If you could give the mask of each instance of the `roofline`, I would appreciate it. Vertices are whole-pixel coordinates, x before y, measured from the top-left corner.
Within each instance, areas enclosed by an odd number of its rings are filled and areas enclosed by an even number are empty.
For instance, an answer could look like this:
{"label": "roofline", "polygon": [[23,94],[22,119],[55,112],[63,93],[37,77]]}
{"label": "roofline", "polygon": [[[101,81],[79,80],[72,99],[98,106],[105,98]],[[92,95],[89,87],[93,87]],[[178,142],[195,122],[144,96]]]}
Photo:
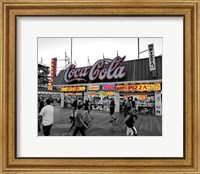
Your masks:
{"label": "roofline", "polygon": [[70,84],[56,85],[50,85],[55,87],[70,86],[88,86],[99,85],[114,84],[123,84],[132,83],[130,84],[137,83],[158,83],[160,82],[161,84],[162,80],[163,79],[159,79],[155,80],[148,80],[134,81],[128,81],[114,82],[109,82],[91,83],[77,84]]}

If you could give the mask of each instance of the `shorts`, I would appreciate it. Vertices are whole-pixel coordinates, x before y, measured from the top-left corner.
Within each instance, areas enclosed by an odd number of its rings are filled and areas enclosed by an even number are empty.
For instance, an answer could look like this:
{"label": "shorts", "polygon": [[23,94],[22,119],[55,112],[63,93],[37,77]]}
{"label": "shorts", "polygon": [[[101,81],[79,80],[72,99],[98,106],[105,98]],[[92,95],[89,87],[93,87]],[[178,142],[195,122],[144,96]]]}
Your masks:
{"label": "shorts", "polygon": [[52,125],[53,124],[46,126],[43,125],[43,132],[44,136],[49,136],[50,134],[50,132]]}

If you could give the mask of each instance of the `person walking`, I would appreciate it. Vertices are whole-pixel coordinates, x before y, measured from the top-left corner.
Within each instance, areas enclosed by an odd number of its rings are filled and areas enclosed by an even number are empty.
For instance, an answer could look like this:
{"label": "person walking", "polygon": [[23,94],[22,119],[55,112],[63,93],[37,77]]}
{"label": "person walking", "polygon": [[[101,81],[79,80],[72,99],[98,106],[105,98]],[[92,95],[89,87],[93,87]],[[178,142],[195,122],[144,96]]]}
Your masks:
{"label": "person walking", "polygon": [[89,114],[92,121],[93,117],[91,114],[92,108],[92,104],[90,100],[88,100],[89,102],[89,107],[88,114]]}
{"label": "person walking", "polygon": [[135,122],[137,119],[137,117],[134,112],[134,115],[131,110],[134,110],[129,108],[127,110],[127,115],[124,121],[125,125],[126,123],[127,129],[126,135],[129,136],[134,136],[132,135],[137,136],[137,130],[135,126]]}
{"label": "person walking", "polygon": [[[44,106],[44,101],[42,97],[38,99],[38,114],[39,114]],[[38,134],[41,130],[42,120],[42,117],[38,117]]]}
{"label": "person walking", "polygon": [[124,113],[124,117],[126,117],[127,113],[128,100],[125,100]]}
{"label": "person walking", "polygon": [[39,104],[39,109],[38,107],[39,111],[37,112],[41,113],[40,112],[44,106],[45,105],[44,101],[45,100],[41,97],[38,102]]}
{"label": "person walking", "polygon": [[115,107],[115,103],[113,99],[114,98],[109,99],[111,100],[110,105],[110,117],[113,119],[108,122],[115,122],[116,120],[115,116],[114,115]]}
{"label": "person walking", "polygon": [[54,122],[54,108],[51,104],[51,103],[50,99],[47,99],[46,102],[46,106],[44,106],[39,114],[39,118],[38,118],[39,120],[42,119],[43,134],[46,136],[49,136],[50,135],[50,131],[52,126]]}
{"label": "person walking", "polygon": [[135,110],[137,114],[139,113],[138,106],[138,102],[137,98],[134,99],[135,105]]}
{"label": "person walking", "polygon": [[72,104],[72,113],[74,114],[72,114],[75,119],[75,116],[77,108],[77,100],[76,97]]}
{"label": "person walking", "polygon": [[84,109],[82,104],[81,106],[79,103],[78,107],[78,111],[76,115],[75,122],[75,129],[73,133],[73,136],[76,136],[79,131],[83,137],[84,135],[85,137],[85,128],[87,129],[88,127],[84,121],[83,118],[84,117],[83,114],[84,111],[82,110]]}
{"label": "person walking", "polygon": [[86,114],[88,118],[88,121],[91,122],[92,118],[89,112],[90,107],[89,104],[89,100],[86,100],[84,104],[85,115]]}

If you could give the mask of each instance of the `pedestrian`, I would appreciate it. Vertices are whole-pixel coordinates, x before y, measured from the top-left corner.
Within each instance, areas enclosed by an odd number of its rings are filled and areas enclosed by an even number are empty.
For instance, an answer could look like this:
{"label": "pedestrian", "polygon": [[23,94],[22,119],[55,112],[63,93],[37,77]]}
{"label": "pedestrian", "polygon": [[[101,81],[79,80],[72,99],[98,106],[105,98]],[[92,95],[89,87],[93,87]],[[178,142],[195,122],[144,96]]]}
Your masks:
{"label": "pedestrian", "polygon": [[51,103],[50,99],[47,99],[46,102],[46,106],[44,106],[39,114],[39,119],[43,118],[42,119],[43,133],[45,136],[49,136],[50,135],[50,131],[54,121],[54,108],[51,104]]}
{"label": "pedestrian", "polygon": [[113,99],[112,97],[110,100],[110,117],[113,119],[108,122],[115,122],[116,120],[115,116],[114,115],[115,107],[115,103]]}
{"label": "pedestrian", "polygon": [[85,115],[86,114],[88,118],[89,123],[90,121],[91,123],[92,118],[89,112],[89,106],[90,108],[89,104],[89,100],[86,100],[84,104]]}
{"label": "pedestrian", "polygon": [[77,100],[76,97],[72,104],[72,115],[75,119],[75,116],[77,108]]}
{"label": "pedestrian", "polygon": [[80,105],[84,104],[83,103],[80,97],[79,99],[78,97],[77,106]]}
{"label": "pedestrian", "polygon": [[75,117],[72,117],[71,119],[71,123],[70,127],[65,135],[67,136],[67,134],[68,136],[70,132],[75,125]]}
{"label": "pedestrian", "polygon": [[82,136],[85,136],[85,128],[87,129],[88,127],[84,121],[83,118],[83,111],[84,113],[83,108],[84,110],[83,105],[79,104],[78,107],[78,111],[76,115],[75,122],[75,129],[73,133],[73,136],[76,136],[77,133],[80,132]]}
{"label": "pedestrian", "polygon": [[91,101],[87,100],[89,101],[89,109],[88,113],[90,116],[92,121],[93,118],[91,114],[90,113],[92,110],[92,105]]}
{"label": "pedestrian", "polygon": [[133,100],[133,96],[131,96],[131,98],[132,108],[136,109],[135,108],[135,101]]}
{"label": "pedestrian", "polygon": [[124,99],[124,117],[126,117],[127,112],[127,108],[128,100]]}
{"label": "pedestrian", "polygon": [[135,100],[135,109],[136,113],[139,113],[138,106],[138,102],[137,98],[133,99]]}
{"label": "pedestrian", "polygon": [[131,98],[128,98],[126,109],[128,111],[132,109],[132,102]]}
{"label": "pedestrian", "polygon": [[133,97],[131,97],[132,107],[134,111],[138,112],[138,106],[137,99],[136,97],[133,101]]}
{"label": "pedestrian", "polygon": [[44,100],[42,97],[39,99],[39,108],[38,112],[40,113],[40,112],[44,106],[45,105]]}
{"label": "pedestrian", "polygon": [[124,99],[122,103],[122,112],[126,111],[125,110],[126,100]]}
{"label": "pedestrian", "polygon": [[137,130],[135,126],[135,121],[136,123],[137,118],[136,114],[132,112],[132,109],[127,109],[127,115],[124,121],[124,122],[126,125],[127,126],[127,130],[126,135],[129,136],[137,136]]}

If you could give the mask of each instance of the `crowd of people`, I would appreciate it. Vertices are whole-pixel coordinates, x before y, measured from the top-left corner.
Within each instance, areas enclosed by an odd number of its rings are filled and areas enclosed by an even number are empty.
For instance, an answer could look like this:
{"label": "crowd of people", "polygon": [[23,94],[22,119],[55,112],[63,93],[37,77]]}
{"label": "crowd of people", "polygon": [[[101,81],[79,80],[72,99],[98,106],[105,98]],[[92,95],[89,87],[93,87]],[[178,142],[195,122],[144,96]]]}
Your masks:
{"label": "crowd of people", "polygon": [[[88,127],[89,123],[93,121],[93,116],[91,115],[91,111],[92,109],[90,100],[88,99],[84,102],[79,98],[75,98],[75,99],[72,104],[72,114],[69,116],[71,124],[66,134],[67,136],[73,128],[74,130],[72,136],[76,136],[79,132],[82,136],[86,136],[85,131]],[[51,97],[49,97],[45,99],[43,98],[39,98],[38,103],[38,108],[39,113],[38,122],[38,132],[42,131],[41,130],[41,124],[44,136],[49,136],[50,134],[51,128],[54,122],[54,99]],[[127,136],[132,135],[137,136],[137,130],[135,126],[135,123],[138,117],[137,109],[136,105],[137,99],[133,100],[133,98],[128,98],[128,100],[124,102],[124,115],[125,119],[124,119],[123,123],[125,123],[127,127],[127,131],[126,134]],[[117,119],[115,115],[115,102],[113,98],[112,99],[111,97],[109,106],[110,108],[110,115],[109,113],[111,120],[108,122],[115,123]]]}

